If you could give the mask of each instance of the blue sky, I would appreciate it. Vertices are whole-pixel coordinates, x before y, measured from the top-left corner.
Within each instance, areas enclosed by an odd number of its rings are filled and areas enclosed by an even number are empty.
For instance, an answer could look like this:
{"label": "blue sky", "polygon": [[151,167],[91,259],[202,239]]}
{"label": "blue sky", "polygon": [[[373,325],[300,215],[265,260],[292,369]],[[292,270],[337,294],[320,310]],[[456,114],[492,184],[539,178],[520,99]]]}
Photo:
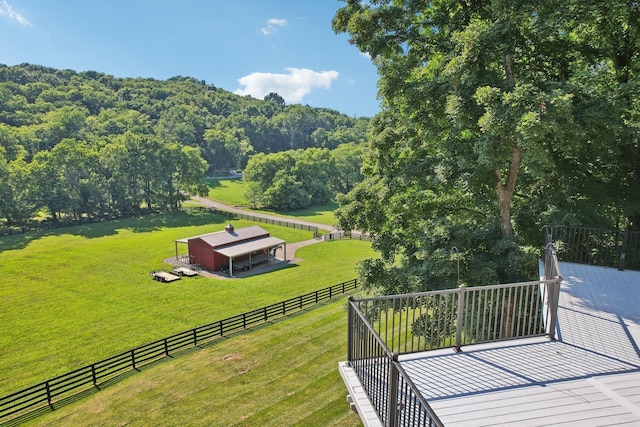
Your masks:
{"label": "blue sky", "polygon": [[0,63],[8,65],[27,63],[78,71],[94,70],[118,77],[144,77],[164,80],[177,75],[193,77],[229,91],[262,99],[266,93],[277,91],[287,102],[334,109],[351,116],[374,116],[380,109],[377,94],[377,72],[370,60],[349,43],[347,34],[335,35],[331,29],[331,19],[345,3],[335,0],[135,0],[0,0]]}

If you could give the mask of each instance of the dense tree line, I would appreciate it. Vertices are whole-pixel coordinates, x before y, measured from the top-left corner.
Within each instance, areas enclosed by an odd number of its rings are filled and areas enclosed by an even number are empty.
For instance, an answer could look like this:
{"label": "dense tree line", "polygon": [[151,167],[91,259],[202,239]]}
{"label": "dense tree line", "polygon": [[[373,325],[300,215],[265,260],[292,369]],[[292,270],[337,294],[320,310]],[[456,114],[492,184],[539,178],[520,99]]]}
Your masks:
{"label": "dense tree line", "polygon": [[292,150],[269,154],[258,154],[251,157],[243,174],[243,179],[248,182],[247,200],[251,207],[281,210],[294,210],[326,203],[335,199],[336,194],[345,194],[361,181],[362,145],[343,144],[334,150],[311,148],[304,150]]}
{"label": "dense tree line", "polygon": [[273,93],[261,100],[239,96],[192,78],[178,76],[165,81],[139,78],[118,78],[94,71],[80,72],[23,64],[16,66],[0,65],[0,217],[10,224],[21,223],[43,210],[51,218],[136,211],[142,208],[176,208],[185,197],[201,189],[202,175],[244,168],[250,156],[256,153],[269,153],[313,147],[332,149],[344,143],[363,142],[369,121],[365,118],[355,119],[332,110],[285,104],[280,96]]}
{"label": "dense tree line", "polygon": [[364,263],[361,273],[366,282],[387,292],[406,292],[455,284],[458,250],[465,284],[476,285],[535,278],[535,256],[541,240],[540,229],[544,224],[553,223],[619,228],[640,226],[640,7],[637,1],[620,0],[594,1],[565,0],[554,2],[532,0],[515,2],[451,0],[435,2],[420,0],[367,2],[348,0],[332,21],[335,32],[348,32],[354,45],[371,56],[378,69],[383,111],[372,120],[372,153],[364,167],[366,179],[343,199],[338,215],[343,228],[369,231],[382,258]]}

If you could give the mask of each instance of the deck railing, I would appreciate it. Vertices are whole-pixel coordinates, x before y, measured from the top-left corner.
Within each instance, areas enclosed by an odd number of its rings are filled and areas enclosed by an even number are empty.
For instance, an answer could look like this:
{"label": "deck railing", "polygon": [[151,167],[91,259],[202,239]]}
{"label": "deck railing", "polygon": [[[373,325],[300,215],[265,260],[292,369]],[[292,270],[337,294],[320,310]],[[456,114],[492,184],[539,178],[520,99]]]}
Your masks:
{"label": "deck railing", "polygon": [[415,426],[438,427],[443,425],[411,380],[406,372],[398,362],[398,353],[392,353],[361,311],[350,296],[349,303],[349,344],[348,348],[350,365],[356,373],[379,417],[385,426]]}
{"label": "deck railing", "polygon": [[357,299],[349,298],[348,362],[360,381],[381,421],[386,426],[442,426],[441,422],[427,402],[398,362],[398,355],[451,347],[460,352],[462,346],[496,341],[546,335],[554,339],[561,276],[549,229],[547,231],[543,260],[544,268],[541,280],[529,282],[470,288],[460,287],[456,289],[410,294]]}
{"label": "deck railing", "polygon": [[626,269],[640,270],[640,232],[627,230],[616,230],[568,226],[555,225],[548,228],[553,235],[554,245],[561,261],[568,262],[617,268],[621,270]]}
{"label": "deck railing", "polygon": [[452,347],[459,351],[462,345],[477,344],[517,338],[533,337],[547,334],[545,319],[553,320],[553,306],[548,304],[549,296],[558,286],[559,280],[541,280],[538,281],[470,288],[460,287],[456,289],[420,293],[357,299],[350,302],[370,323],[373,329],[390,351],[405,354]]}

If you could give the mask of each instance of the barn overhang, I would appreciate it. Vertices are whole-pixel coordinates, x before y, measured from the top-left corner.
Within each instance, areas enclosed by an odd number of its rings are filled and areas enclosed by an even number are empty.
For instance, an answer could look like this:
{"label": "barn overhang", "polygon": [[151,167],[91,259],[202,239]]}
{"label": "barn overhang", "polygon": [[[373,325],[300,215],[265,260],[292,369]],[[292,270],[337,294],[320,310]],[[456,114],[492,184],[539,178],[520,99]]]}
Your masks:
{"label": "barn overhang", "polygon": [[[233,276],[233,265],[234,259],[242,256],[249,255],[248,267],[251,268],[253,263],[251,257],[252,254],[258,251],[265,250],[269,251],[274,248],[283,247],[284,255],[284,259],[286,259],[286,243],[284,240],[273,237],[266,237],[250,241],[227,246],[228,247],[214,248],[213,251],[222,255],[229,259],[229,274]],[[269,255],[267,255],[267,263],[269,259]]]}

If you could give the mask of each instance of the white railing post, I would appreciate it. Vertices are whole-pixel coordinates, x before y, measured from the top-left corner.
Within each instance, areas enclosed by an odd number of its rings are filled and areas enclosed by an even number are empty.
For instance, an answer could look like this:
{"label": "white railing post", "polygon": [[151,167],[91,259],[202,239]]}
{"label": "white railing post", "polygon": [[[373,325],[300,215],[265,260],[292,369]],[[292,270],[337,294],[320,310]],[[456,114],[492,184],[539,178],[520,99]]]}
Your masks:
{"label": "white railing post", "polygon": [[457,292],[458,296],[458,307],[456,323],[456,336],[455,351],[460,353],[461,349],[462,333],[463,319],[464,309],[465,285],[460,285]]}

